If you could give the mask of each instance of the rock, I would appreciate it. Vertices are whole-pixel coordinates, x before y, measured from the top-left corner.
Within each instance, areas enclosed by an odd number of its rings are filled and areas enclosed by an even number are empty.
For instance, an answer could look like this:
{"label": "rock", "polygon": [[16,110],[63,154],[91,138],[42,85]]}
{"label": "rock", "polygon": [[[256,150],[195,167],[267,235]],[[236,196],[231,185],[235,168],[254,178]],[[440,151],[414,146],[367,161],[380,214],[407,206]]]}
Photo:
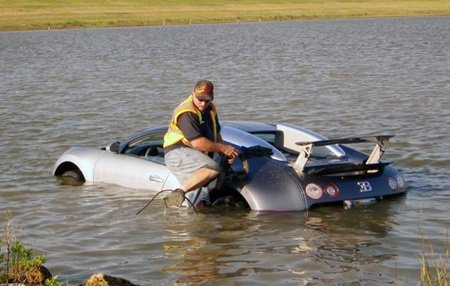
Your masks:
{"label": "rock", "polygon": [[11,271],[9,275],[9,282],[15,283],[19,283],[27,285],[44,285],[46,280],[52,278],[52,275],[48,269],[44,265],[37,266],[30,270],[27,270],[25,266],[18,264]]}
{"label": "rock", "polygon": [[52,275],[48,269],[42,265],[39,266],[26,273],[26,280],[25,284],[32,285],[44,285],[46,280],[52,278]]}
{"label": "rock", "polygon": [[103,274],[104,273],[96,273],[91,275],[85,283],[85,286],[136,286],[138,285],[134,284],[127,280],[119,277],[115,277]]}

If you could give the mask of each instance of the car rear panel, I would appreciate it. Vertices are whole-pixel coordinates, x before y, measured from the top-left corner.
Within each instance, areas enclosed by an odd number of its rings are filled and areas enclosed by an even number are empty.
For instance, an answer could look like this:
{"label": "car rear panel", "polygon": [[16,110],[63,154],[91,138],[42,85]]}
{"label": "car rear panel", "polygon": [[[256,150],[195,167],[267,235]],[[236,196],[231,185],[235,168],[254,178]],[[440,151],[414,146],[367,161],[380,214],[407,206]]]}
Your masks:
{"label": "car rear panel", "polygon": [[305,176],[302,184],[307,196],[308,203],[308,207],[318,204],[323,204],[341,202],[348,200],[357,200],[371,198],[379,198],[404,193],[406,188],[402,179],[396,170],[391,167],[387,167],[378,172],[355,175],[348,174],[344,175],[310,176]]}

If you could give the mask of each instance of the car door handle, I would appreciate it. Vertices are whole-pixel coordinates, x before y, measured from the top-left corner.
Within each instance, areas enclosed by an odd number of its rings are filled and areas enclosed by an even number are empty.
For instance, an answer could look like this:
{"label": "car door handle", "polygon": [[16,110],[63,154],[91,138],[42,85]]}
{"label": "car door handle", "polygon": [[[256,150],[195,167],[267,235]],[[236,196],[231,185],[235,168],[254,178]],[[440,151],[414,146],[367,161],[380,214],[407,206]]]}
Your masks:
{"label": "car door handle", "polygon": [[163,182],[163,179],[162,178],[158,176],[150,175],[149,178],[150,181],[161,183]]}

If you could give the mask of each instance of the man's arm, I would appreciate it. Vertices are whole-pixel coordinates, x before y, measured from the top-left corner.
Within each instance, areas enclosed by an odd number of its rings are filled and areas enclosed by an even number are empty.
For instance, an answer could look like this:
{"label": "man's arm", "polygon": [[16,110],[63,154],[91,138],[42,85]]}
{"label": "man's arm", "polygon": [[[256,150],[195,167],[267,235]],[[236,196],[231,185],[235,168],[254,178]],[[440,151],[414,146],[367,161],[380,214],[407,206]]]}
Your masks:
{"label": "man's arm", "polygon": [[223,154],[229,158],[233,159],[237,157],[238,153],[233,146],[221,143],[222,142],[214,142],[210,140],[205,137],[197,137],[197,138],[189,142],[192,144],[193,148],[197,149],[203,152],[215,152]]}
{"label": "man's arm", "polygon": [[200,130],[200,126],[195,114],[190,112],[187,112],[179,116],[178,122],[179,126],[183,133],[186,139],[191,143],[192,147],[202,152],[215,152],[220,153],[224,155],[228,158],[234,160],[239,154],[237,150],[232,146],[227,144],[223,144],[221,136],[219,132],[219,141],[215,142],[209,139],[202,134]]}

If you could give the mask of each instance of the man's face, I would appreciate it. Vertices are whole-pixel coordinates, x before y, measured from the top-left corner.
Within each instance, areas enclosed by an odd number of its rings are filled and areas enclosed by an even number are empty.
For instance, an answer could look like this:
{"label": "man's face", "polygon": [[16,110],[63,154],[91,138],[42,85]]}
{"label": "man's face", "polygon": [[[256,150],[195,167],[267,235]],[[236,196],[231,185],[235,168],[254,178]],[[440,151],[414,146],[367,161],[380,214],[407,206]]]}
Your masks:
{"label": "man's face", "polygon": [[207,109],[210,104],[211,101],[209,100],[198,99],[197,96],[194,95],[193,98],[193,102],[196,107],[202,112],[203,112]]}

